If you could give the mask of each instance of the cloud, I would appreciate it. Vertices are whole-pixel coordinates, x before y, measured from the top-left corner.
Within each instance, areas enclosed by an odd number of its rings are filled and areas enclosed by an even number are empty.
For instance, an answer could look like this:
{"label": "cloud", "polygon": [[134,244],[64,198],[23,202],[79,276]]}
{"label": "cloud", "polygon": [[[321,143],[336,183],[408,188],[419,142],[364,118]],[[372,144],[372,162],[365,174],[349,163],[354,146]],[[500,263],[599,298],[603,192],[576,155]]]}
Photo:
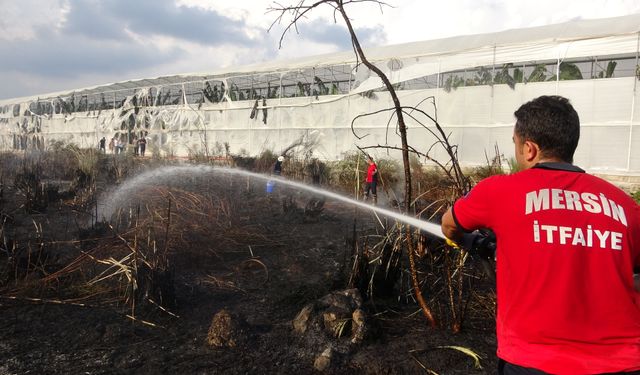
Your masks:
{"label": "cloud", "polygon": [[0,1],[0,9],[2,9],[2,15],[0,18],[0,43],[4,40],[28,40],[36,38],[39,30],[47,29],[50,32],[54,32],[64,20],[67,7],[64,0],[21,0],[19,1]]}
{"label": "cloud", "polygon": [[[281,48],[279,48],[280,38],[284,29],[282,24],[274,27],[269,33],[269,39],[262,47],[262,55],[264,60],[285,59],[293,59],[311,55],[319,55],[342,51],[352,51],[353,47],[349,33],[345,25],[341,21],[335,22],[322,17],[299,23],[297,30],[292,27],[283,39]],[[384,28],[379,25],[356,27],[355,32],[362,47],[385,44],[387,37]]]}
{"label": "cloud", "polygon": [[[301,37],[315,43],[334,45],[337,50],[350,50],[352,46],[351,38],[347,28],[342,24],[327,21],[321,19],[317,19],[307,23],[301,23],[298,28],[300,35],[295,35],[295,29],[286,37]],[[386,35],[384,29],[379,26],[377,27],[361,27],[355,29],[356,36],[362,45],[384,44],[386,41]]]}
{"label": "cloud", "polygon": [[[0,27],[5,33],[0,42],[0,82],[12,82],[9,88],[4,84],[0,97],[11,97],[62,90],[71,88],[67,82],[78,82],[79,76],[84,78],[82,86],[88,86],[114,81],[146,77],[152,72],[159,74],[183,73],[179,70],[171,70],[174,63],[179,62],[182,67],[190,59],[200,66],[207,63],[197,60],[215,49],[217,54],[223,54],[222,58],[208,60],[208,69],[216,68],[214,61],[234,61],[233,56],[241,51],[258,46],[266,36],[266,31],[261,38],[250,37],[242,20],[227,17],[216,11],[176,5],[172,0],[112,0],[108,1],[84,0],[48,1],[43,8],[35,0],[24,0],[25,8],[10,5],[6,7],[11,18],[2,17],[3,23]],[[36,22],[30,18],[40,14],[41,8],[57,12],[55,17],[49,17]],[[13,22],[15,17],[26,22]]]}
{"label": "cloud", "polygon": [[[12,97],[70,89],[130,79],[197,71],[213,71],[223,67],[256,63],[277,58],[292,58],[351,49],[351,42],[344,22],[340,19],[335,22],[332,8],[317,9],[299,24],[299,34],[290,31],[285,37],[282,50],[278,47],[282,24],[267,33],[267,28],[278,14],[265,12],[271,1],[255,0],[214,1],[205,0],[0,0],[3,12],[0,23],[0,98]],[[348,12],[360,41],[365,46],[401,43],[459,35],[490,32],[512,28],[535,26],[578,18],[609,17],[640,12],[640,0],[593,0],[586,2],[575,0],[539,0],[535,2],[520,0],[458,0],[434,3],[421,0],[402,0],[395,8],[374,6],[366,2],[351,3]]]}
{"label": "cloud", "polygon": [[178,5],[172,0],[112,0],[108,1],[92,0],[71,0],[71,8],[65,28],[66,32],[102,39],[118,39],[126,37],[128,31],[143,36],[162,36],[209,45],[218,45],[239,43],[245,45],[259,42],[250,37],[246,31],[247,25],[242,21],[228,17],[215,10],[204,9]]}
{"label": "cloud", "polygon": [[91,40],[81,37],[55,37],[48,39],[43,39],[27,42],[16,42],[0,44],[0,53],[3,57],[0,61],[0,71],[13,71],[28,72],[36,76],[48,76],[71,77],[75,75],[94,72],[102,74],[106,73],[125,72],[147,66],[157,64],[161,60],[172,59],[180,54],[180,48],[173,48],[167,51],[161,51],[149,45],[139,45],[135,43],[127,43],[107,42],[98,44]]}
{"label": "cloud", "polygon": [[0,63],[0,98],[6,98],[40,94],[138,78],[148,77],[148,73],[154,66],[173,59],[182,54],[179,50],[172,50],[161,54],[167,57],[158,57],[159,53],[132,45],[121,45],[106,48],[76,40],[72,47],[58,43],[54,44],[46,43],[31,44],[26,48],[22,46],[6,49],[4,45],[0,46],[0,54],[4,57]]}
{"label": "cloud", "polygon": [[118,19],[117,14],[107,11],[103,7],[104,3],[99,1],[93,0],[78,1],[73,0],[62,31],[65,35],[74,36],[82,36],[86,38],[100,40],[117,40],[128,39],[129,37],[125,31],[125,24],[122,19]]}
{"label": "cloud", "polygon": [[[246,24],[241,13],[218,9],[207,9],[196,6],[177,5],[171,0],[112,0],[108,1],[90,0],[70,0],[59,3],[59,18],[25,26],[23,34],[31,36],[0,42],[0,81],[12,82],[13,89],[3,88],[0,97],[9,97],[43,93],[74,88],[71,83],[84,82],[77,88],[115,81],[197,71],[213,71],[218,68],[235,64],[244,65],[281,57],[300,57],[312,50],[317,54],[351,49],[351,42],[344,24],[317,18],[299,25],[300,34],[290,33],[282,51],[277,48],[280,35],[275,29],[269,34],[263,29]],[[378,43],[386,38],[382,28],[365,26],[356,30],[363,45]]]}

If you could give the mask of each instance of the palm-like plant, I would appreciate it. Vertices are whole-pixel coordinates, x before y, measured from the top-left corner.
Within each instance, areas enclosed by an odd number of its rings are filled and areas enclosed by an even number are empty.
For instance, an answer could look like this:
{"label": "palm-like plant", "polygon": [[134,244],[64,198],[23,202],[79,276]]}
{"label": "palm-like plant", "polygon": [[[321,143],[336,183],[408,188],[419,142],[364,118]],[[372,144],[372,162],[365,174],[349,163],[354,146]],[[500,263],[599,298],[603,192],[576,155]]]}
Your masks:
{"label": "palm-like plant", "polygon": [[517,68],[513,69],[513,76],[509,72],[513,67],[513,63],[507,63],[502,66],[501,70],[497,72],[494,78],[494,84],[507,84],[511,89],[515,89],[515,84],[519,82],[523,82],[523,73],[521,69]]}
{"label": "palm-like plant", "polygon": [[612,78],[614,74],[615,69],[617,65],[617,62],[612,60],[608,62],[607,66],[603,70],[600,65],[596,63],[597,67],[601,69],[598,73],[593,75],[592,78]]}
{"label": "palm-like plant", "polygon": [[547,75],[548,71],[545,64],[538,64],[531,73],[527,79],[526,82],[542,82],[547,80]]}
{"label": "palm-like plant", "polygon": [[559,70],[558,79],[561,80],[579,80],[583,79],[582,73],[577,65],[573,63],[565,62],[561,62],[559,66]]}

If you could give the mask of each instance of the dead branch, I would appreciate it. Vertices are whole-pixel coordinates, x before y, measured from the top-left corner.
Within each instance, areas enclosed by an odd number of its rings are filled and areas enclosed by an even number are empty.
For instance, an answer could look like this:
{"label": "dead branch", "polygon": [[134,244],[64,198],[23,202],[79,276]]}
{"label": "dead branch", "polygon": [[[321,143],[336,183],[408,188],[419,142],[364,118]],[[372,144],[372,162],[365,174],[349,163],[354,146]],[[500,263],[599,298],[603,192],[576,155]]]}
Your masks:
{"label": "dead branch", "polygon": [[[400,110],[431,134],[436,140],[425,154],[408,145],[408,151],[417,155],[421,156],[434,163],[447,174],[447,175],[455,184],[458,195],[464,195],[470,188],[470,182],[464,175],[458,161],[457,154],[457,147],[449,143],[449,138],[446,134],[437,120],[437,108],[435,113],[436,117],[433,117],[424,111],[414,106],[403,106]],[[383,109],[359,115],[354,118],[351,123],[351,130],[355,137],[359,139],[366,137],[366,135],[357,135],[354,125],[357,121],[362,118],[386,112],[392,112],[387,125],[389,125],[394,116],[398,113],[395,107]],[[449,157],[449,160],[445,165],[428,155],[436,145],[440,145],[447,153]],[[417,112],[428,118],[432,122],[436,128],[438,133],[435,132],[412,114]],[[392,146],[379,145],[363,147],[362,149],[373,148],[378,148],[393,149],[403,151],[405,147],[400,148]],[[420,102],[431,99],[434,97],[429,97]],[[450,168],[445,166],[451,164]],[[435,101],[433,103],[435,109]]]}
{"label": "dead branch", "polygon": [[[283,6],[277,3],[268,10],[279,14],[272,25],[281,23],[285,15],[291,15],[280,38],[280,47],[285,34],[293,28],[298,32],[297,23],[311,11],[321,5],[328,5],[334,9],[334,18],[339,14],[347,26],[354,51],[357,57],[368,69],[372,71],[382,80],[392,99],[401,140],[401,150],[404,168],[405,184],[404,209],[409,212],[412,200],[412,187],[408,144],[403,110],[395,89],[386,75],[377,66],[370,62],[364,53],[350,19],[345,11],[345,5],[356,3],[375,3],[381,7],[387,4],[379,0],[319,0],[308,4],[305,0],[301,0],[292,6]],[[418,300],[431,326],[435,325],[431,311],[424,301],[419,288],[415,288]],[[411,258],[414,250],[409,228],[407,227],[407,246]],[[412,267],[412,277],[417,281],[417,277],[415,273],[415,267]],[[419,286],[416,281],[415,286]]]}

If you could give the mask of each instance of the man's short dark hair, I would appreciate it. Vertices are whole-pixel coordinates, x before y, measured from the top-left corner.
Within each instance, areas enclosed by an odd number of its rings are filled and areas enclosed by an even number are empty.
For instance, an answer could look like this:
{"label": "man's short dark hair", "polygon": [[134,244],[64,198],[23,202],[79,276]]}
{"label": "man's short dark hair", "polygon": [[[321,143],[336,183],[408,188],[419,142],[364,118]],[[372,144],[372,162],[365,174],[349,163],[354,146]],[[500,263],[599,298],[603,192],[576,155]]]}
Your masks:
{"label": "man's short dark hair", "polygon": [[522,105],[514,114],[517,120],[515,127],[515,132],[523,141],[530,140],[538,145],[544,157],[553,157],[569,163],[573,163],[573,155],[577,147],[580,135],[580,129],[579,116],[567,98],[559,96],[541,96]]}

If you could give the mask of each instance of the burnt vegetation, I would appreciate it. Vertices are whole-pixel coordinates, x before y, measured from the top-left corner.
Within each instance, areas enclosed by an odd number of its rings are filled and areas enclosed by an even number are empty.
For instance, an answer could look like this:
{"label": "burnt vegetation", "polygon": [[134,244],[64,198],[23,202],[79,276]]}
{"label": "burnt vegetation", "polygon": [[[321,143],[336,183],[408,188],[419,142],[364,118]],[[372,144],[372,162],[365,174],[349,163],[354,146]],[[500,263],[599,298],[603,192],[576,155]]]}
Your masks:
{"label": "burnt vegetation", "polygon": [[[457,357],[463,370],[481,373],[468,353],[436,347],[455,345],[481,354],[483,367],[493,363],[492,345],[469,334],[491,335],[494,300],[493,286],[466,253],[451,249],[430,235],[410,229],[416,281],[439,324],[427,334],[434,337],[433,345],[421,342],[426,329],[414,313],[417,305],[412,270],[407,256],[406,227],[384,217],[312,194],[276,186],[276,191],[266,194],[264,182],[246,177],[193,173],[179,174],[169,182],[155,179],[154,171],[201,162],[135,158],[130,155],[105,155],[56,143],[47,152],[0,155],[2,196],[0,203],[0,309],[15,313],[0,330],[0,334],[13,350],[3,354],[8,370],[19,372],[31,367],[66,372],[104,368],[97,364],[72,364],[55,358],[91,356],[85,351],[107,339],[107,347],[97,353],[123,372],[148,373],[178,365],[175,361],[151,365],[158,354],[138,346],[129,357],[116,350],[117,346],[149,341],[156,350],[172,341],[183,355],[194,356],[197,367],[223,362],[231,372],[259,369],[274,373],[279,366],[290,370],[314,368],[336,373],[354,370],[366,373],[413,370],[423,367],[446,373]],[[363,155],[357,152],[332,163],[317,160],[312,151],[293,149],[284,164],[285,177],[357,197],[366,171]],[[412,158],[416,214],[425,219],[436,219],[454,195],[447,175]],[[396,210],[401,209],[401,172],[396,161],[381,159],[381,204]],[[268,150],[257,157],[231,155],[207,164],[213,167],[236,167],[238,163],[260,173],[269,173],[277,154]],[[151,173],[145,181],[137,185],[107,218],[101,217],[104,203],[114,189],[146,173]],[[388,351],[387,345],[404,352],[405,362],[388,358],[372,361],[370,357]],[[290,349],[280,360],[260,358],[277,354],[273,343]],[[39,352],[42,360],[30,364],[25,356],[31,351]],[[328,296],[350,290],[356,301]],[[308,324],[294,319],[309,305]],[[244,356],[248,347],[257,352],[244,363],[233,356]],[[33,340],[44,341],[48,350],[34,345]],[[292,322],[307,329],[296,330]],[[217,316],[225,309],[230,315]]]}
{"label": "burnt vegetation", "polygon": [[[14,314],[0,332],[9,349],[3,355],[6,370],[19,372],[29,369],[57,372],[100,371],[110,368],[119,373],[196,372],[263,372],[400,373],[422,371],[430,373],[492,373],[495,366],[493,327],[495,296],[493,285],[475,259],[466,250],[451,247],[429,234],[364,210],[277,185],[275,191],[265,192],[264,180],[196,172],[160,182],[152,171],[174,171],[165,167],[186,163],[157,158],[137,160],[128,154],[108,155],[57,143],[44,152],[1,155],[2,170],[0,290],[1,307]],[[366,58],[343,6],[360,1],[326,0],[272,8],[287,30],[295,29],[298,21],[318,6],[330,6],[346,24],[360,62],[381,78],[395,106],[389,109],[389,135],[400,137],[401,147],[379,144],[366,146],[336,162],[324,162],[313,156],[313,142],[303,139],[282,152],[265,151],[257,157],[231,154],[228,147],[192,154],[189,162],[269,173],[278,155],[286,155],[283,176],[359,198],[366,170],[366,154],[374,149],[400,153],[402,162],[379,160],[381,205],[426,220],[438,220],[446,207],[470,188],[472,181],[489,173],[502,173],[503,160],[498,151],[481,171],[463,171],[457,161],[456,151],[434,116],[416,107],[403,107],[385,74]],[[409,118],[436,140],[430,150],[416,150],[407,141],[405,119]],[[148,176],[104,217],[102,208],[112,191],[138,176]],[[430,156],[434,147],[442,147],[450,159],[443,162]],[[37,362],[22,353],[39,352]],[[423,101],[436,110],[433,97]],[[355,117],[354,123],[372,114]],[[355,139],[365,137],[354,130]]]}

